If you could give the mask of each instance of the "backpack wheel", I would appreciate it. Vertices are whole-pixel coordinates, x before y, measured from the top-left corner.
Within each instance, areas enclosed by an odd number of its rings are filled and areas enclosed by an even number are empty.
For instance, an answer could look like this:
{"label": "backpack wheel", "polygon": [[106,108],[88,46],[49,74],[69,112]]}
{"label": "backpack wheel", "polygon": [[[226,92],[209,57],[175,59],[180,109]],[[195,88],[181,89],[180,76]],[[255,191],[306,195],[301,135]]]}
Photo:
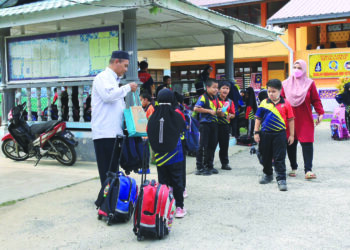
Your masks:
{"label": "backpack wheel", "polygon": [[97,219],[98,217],[98,220],[102,220],[102,215],[98,215]]}

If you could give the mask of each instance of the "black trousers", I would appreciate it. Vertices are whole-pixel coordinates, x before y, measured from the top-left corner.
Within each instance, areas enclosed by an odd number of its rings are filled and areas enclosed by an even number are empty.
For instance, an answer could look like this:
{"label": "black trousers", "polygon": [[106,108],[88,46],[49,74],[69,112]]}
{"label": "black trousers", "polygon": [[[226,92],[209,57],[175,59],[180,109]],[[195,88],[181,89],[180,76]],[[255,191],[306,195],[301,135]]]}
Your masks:
{"label": "black trousers", "polygon": [[[115,138],[104,138],[102,139],[97,139],[93,141],[94,145],[97,163],[100,178],[101,184],[102,186],[106,179],[112,157],[114,144],[116,140]],[[112,164],[112,168],[111,171],[116,172],[118,167],[119,161],[120,151],[120,147],[117,147]]]}
{"label": "black trousers", "polygon": [[217,143],[218,126],[217,123],[201,123],[199,128],[200,136],[199,148],[197,152],[196,159],[196,163],[197,169],[209,168],[209,169],[213,168],[215,151]]}
{"label": "black trousers", "polygon": [[220,161],[222,165],[226,165],[229,163],[228,152],[230,136],[230,128],[231,130],[230,124],[219,124],[218,127],[218,142],[220,150],[219,151],[219,155]]}
{"label": "black trousers", "polygon": [[183,158],[184,156],[183,165],[183,180],[184,190],[186,187],[186,140],[182,140],[181,143],[182,141]]}
{"label": "black trousers", "polygon": [[239,132],[238,121],[238,116],[234,118],[232,118],[230,123],[232,130],[231,132],[232,136],[238,138],[240,134]]}
{"label": "black trousers", "polygon": [[286,180],[286,169],[285,162],[287,143],[286,134],[285,130],[281,132],[262,132],[260,136],[260,140],[261,148],[260,146],[263,162],[263,172],[267,175],[273,175],[272,163],[272,159],[274,159],[274,163],[275,171],[277,176],[276,177],[277,181],[282,180]]}
{"label": "black trousers", "polygon": [[183,162],[179,162],[170,165],[160,166],[162,167],[157,167],[158,177],[158,182],[161,184],[165,184],[165,185],[173,187],[173,192],[175,200],[176,206],[177,207],[181,207],[182,209],[184,205],[183,190],[184,192],[183,177]]}
{"label": "black trousers", "polygon": [[[309,171],[312,171],[313,151],[313,143],[300,143],[302,147],[302,150],[304,162],[304,169],[305,173]],[[292,169],[295,170],[298,168],[297,159],[297,148],[298,140],[295,140],[293,144],[292,145],[288,145],[287,150],[288,156],[290,163]]]}

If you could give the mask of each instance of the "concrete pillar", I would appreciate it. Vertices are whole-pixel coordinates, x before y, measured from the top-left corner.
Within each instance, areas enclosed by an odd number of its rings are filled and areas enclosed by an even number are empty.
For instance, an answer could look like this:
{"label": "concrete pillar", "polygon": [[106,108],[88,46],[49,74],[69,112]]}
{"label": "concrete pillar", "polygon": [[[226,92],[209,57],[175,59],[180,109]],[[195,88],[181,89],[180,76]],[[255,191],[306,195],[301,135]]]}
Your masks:
{"label": "concrete pillar", "polygon": [[[131,9],[123,11],[123,15],[124,17],[123,21],[124,25],[123,32],[124,36],[123,37],[123,50],[128,52],[130,56],[129,68],[126,74],[126,79],[128,82],[139,81],[138,77],[137,64],[138,57],[137,56],[137,41],[136,18],[136,9]],[[134,103],[132,95],[128,94],[126,98],[126,106],[128,107]]]}
{"label": "concrete pillar", "polygon": [[10,29],[6,28],[7,29],[0,29],[0,57],[1,73],[1,77],[0,92],[2,92],[2,101],[1,105],[2,115],[2,125],[6,125],[7,123],[7,115],[9,111],[15,104],[15,89],[7,89],[7,70],[5,64],[6,51],[5,50],[5,37],[10,35]]}
{"label": "concrete pillar", "polygon": [[126,74],[127,80],[130,81],[138,81],[137,60],[138,60],[137,53],[138,48],[137,47],[137,41],[136,20],[136,9],[130,9],[132,10],[127,10],[123,11],[124,17],[124,31],[123,29],[124,35],[124,45],[123,50],[127,51],[130,55],[130,61],[128,70]]}
{"label": "concrete pillar", "polygon": [[233,39],[234,31],[230,30],[223,30],[224,37],[225,41],[225,76],[226,80],[232,81],[234,80],[234,76],[233,53]]}

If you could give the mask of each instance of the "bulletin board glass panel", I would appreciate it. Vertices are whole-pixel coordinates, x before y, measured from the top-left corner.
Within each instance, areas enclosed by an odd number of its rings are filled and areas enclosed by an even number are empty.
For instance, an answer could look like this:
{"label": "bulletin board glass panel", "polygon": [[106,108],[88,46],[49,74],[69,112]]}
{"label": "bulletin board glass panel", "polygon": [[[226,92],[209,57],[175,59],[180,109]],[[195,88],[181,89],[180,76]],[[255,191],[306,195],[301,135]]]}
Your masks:
{"label": "bulletin board glass panel", "polygon": [[119,49],[119,26],[106,27],[65,32],[42,35],[31,36],[12,38],[7,38],[7,53],[8,75],[8,80],[13,81],[64,78],[92,77],[104,70],[108,63],[112,51]]}

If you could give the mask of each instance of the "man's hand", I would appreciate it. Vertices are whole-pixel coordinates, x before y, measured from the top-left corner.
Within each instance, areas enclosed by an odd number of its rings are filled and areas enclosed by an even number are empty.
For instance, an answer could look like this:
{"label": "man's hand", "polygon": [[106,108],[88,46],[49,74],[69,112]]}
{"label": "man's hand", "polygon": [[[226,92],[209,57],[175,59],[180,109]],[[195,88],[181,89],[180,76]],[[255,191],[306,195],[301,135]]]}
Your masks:
{"label": "man's hand", "polygon": [[289,136],[288,141],[288,145],[292,145],[294,142],[294,136]]}
{"label": "man's hand", "polygon": [[132,82],[130,83],[129,84],[131,88],[131,91],[134,92],[137,90],[138,86],[139,85],[134,82]]}
{"label": "man's hand", "polygon": [[323,115],[318,115],[318,117],[316,121],[316,126],[320,124],[323,119]]}
{"label": "man's hand", "polygon": [[255,134],[254,137],[255,142],[258,143],[260,142],[260,138],[259,134]]}

